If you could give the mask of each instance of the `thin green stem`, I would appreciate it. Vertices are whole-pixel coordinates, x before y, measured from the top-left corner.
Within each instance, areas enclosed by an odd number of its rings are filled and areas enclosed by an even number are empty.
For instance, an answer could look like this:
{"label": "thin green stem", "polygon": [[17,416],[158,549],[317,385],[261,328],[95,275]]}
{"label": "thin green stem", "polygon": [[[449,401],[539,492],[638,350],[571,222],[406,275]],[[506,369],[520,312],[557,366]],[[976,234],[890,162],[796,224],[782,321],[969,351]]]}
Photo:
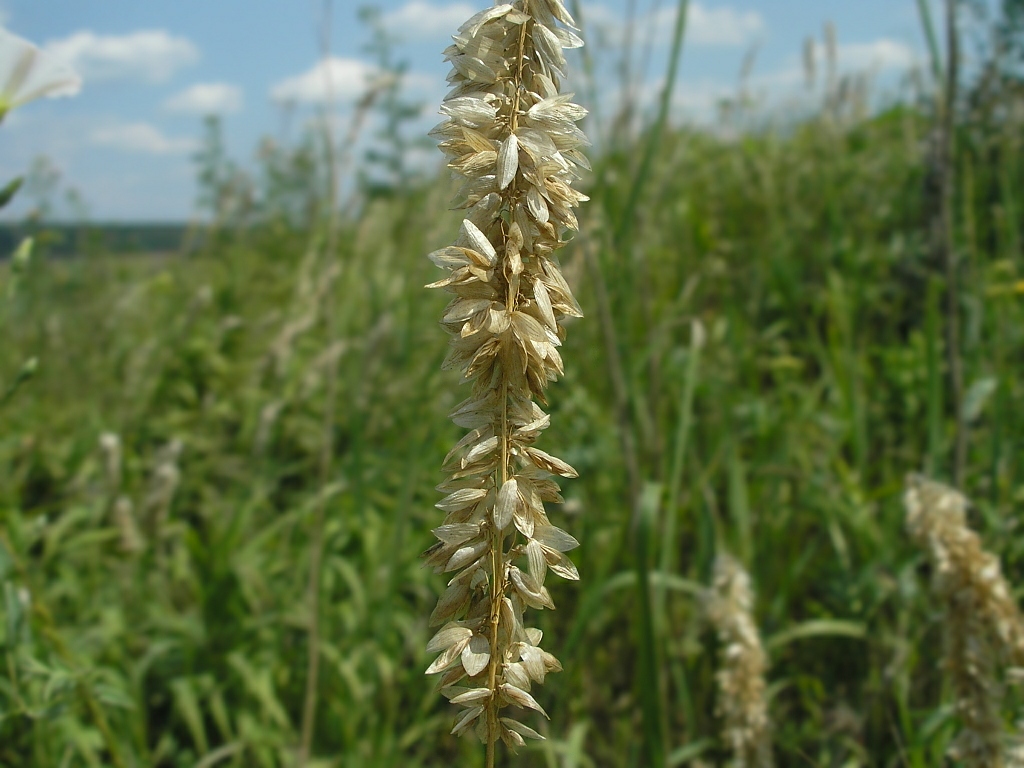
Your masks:
{"label": "thin green stem", "polygon": [[931,70],[936,83],[941,82],[942,78],[942,69],[941,56],[938,45],[938,41],[928,2],[928,0],[917,0],[918,11],[929,52]]}
{"label": "thin green stem", "polygon": [[958,91],[959,67],[959,45],[956,10],[958,0],[946,0],[947,65],[945,75],[941,130],[940,167],[942,171],[940,211],[942,248],[947,282],[946,307],[947,354],[955,418],[955,433],[952,476],[956,487],[962,489],[965,481],[968,428],[964,411],[963,361],[960,346],[959,311],[959,280],[954,242],[955,233],[953,201],[956,179],[955,113]]}
{"label": "thin green stem", "polygon": [[645,187],[655,153],[660,147],[661,140],[667,120],[679,62],[682,54],[689,0],[680,0],[674,31],[665,84],[661,92],[658,115],[652,128],[650,137],[645,144],[645,149],[640,166],[634,179],[614,237],[616,247],[620,250],[628,246],[634,218],[641,194]]}
{"label": "thin green stem", "polygon": [[[300,746],[296,762],[297,768],[303,768],[310,757],[315,729],[319,668],[320,646],[319,617],[324,541],[325,511],[328,495],[326,491],[333,468],[335,405],[337,390],[337,360],[329,359],[326,372],[322,440],[319,461],[319,489],[311,532],[307,601],[309,613],[307,674],[302,717]],[[323,317],[326,328],[328,349],[335,347],[336,325],[333,283],[338,271],[332,268],[337,246],[338,220],[338,167],[330,117],[333,113],[333,86],[329,67],[324,67],[328,98],[328,109],[323,128],[323,135],[329,175],[327,231],[324,255],[327,265],[323,278],[328,284],[323,293]],[[324,61],[329,60],[331,50],[330,35],[332,12],[332,0],[324,0],[321,48]]]}

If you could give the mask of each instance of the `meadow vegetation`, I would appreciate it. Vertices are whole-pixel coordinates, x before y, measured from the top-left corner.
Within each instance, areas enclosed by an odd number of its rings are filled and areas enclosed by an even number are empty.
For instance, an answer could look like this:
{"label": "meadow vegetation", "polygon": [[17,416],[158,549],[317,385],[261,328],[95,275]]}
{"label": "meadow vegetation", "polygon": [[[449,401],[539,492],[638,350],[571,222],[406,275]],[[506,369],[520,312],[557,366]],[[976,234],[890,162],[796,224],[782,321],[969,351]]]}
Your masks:
{"label": "meadow vegetation", "polygon": [[[124,256],[102,252],[51,261],[42,247],[15,280],[10,262],[0,265],[0,586],[0,766],[273,766],[294,764],[306,698],[311,533],[317,508],[324,511],[318,623],[320,664],[310,766],[479,766],[480,744],[450,735],[451,710],[425,675],[429,617],[446,580],[423,567],[419,554],[433,544],[442,459],[464,433],[443,418],[466,395],[440,367],[448,341],[437,325],[447,298],[422,288],[440,275],[424,255],[449,243],[462,217],[448,208],[455,189],[445,175],[358,187],[328,248],[322,146],[316,134],[299,147],[263,146],[260,175],[247,184],[208,140],[203,183],[214,219],[186,253]],[[910,94],[868,113],[837,92],[813,114],[786,126],[735,120],[730,131],[671,126],[605,142],[580,188],[590,196],[580,233],[561,254],[561,266],[587,318],[571,322],[562,350],[566,376],[553,386],[545,446],[577,469],[551,519],[578,539],[579,582],[547,582],[556,610],[531,614],[564,670],[533,693],[552,720],[529,723],[548,737],[497,763],[567,768],[724,764],[730,753],[716,681],[723,641],[705,611],[717,557],[729,552],[751,576],[776,765],[938,767],[962,727],[941,664],[945,618],[929,586],[929,560],[906,531],[901,495],[907,471],[950,479],[958,421],[948,382],[946,273],[931,263],[928,235],[932,101]],[[1024,579],[1024,377],[1024,159],[1020,114],[1001,90],[1000,108],[966,105],[958,115],[954,217],[967,443],[963,491],[975,503],[967,519],[1019,598]],[[1009,730],[1023,697],[1010,686],[997,715]],[[7,386],[30,357],[39,358],[35,375],[7,397]],[[323,478],[324,417],[328,409],[333,460]],[[645,143],[657,138],[657,155],[636,184]]]}

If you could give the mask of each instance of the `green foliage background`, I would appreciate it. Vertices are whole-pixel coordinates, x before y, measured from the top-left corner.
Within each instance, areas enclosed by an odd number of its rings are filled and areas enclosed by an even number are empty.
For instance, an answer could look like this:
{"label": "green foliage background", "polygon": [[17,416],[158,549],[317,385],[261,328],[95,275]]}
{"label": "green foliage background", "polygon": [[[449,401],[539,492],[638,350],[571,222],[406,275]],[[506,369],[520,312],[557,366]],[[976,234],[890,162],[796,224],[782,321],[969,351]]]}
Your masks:
{"label": "green foliage background", "polygon": [[[458,223],[445,179],[377,190],[341,221],[336,254],[323,249],[316,189],[297,189],[285,156],[268,147],[265,186],[287,201],[239,223],[237,205],[187,254],[120,256],[97,249],[72,260],[36,259],[3,304],[0,369],[7,384],[29,356],[39,356],[38,373],[0,410],[0,650],[0,764],[14,766],[112,765],[139,766],[290,765],[298,742],[306,671],[310,531],[314,507],[327,496],[321,609],[322,657],[314,765],[391,767],[482,765],[480,745],[447,736],[453,713],[424,676],[427,619],[444,582],[417,561],[442,515],[432,508],[442,458],[459,435],[444,415],[463,397],[453,375],[439,371],[446,339],[437,325],[445,299],[421,288],[436,277],[424,254],[450,241]],[[750,570],[758,593],[757,615],[771,658],[770,703],[780,766],[937,766],[957,727],[940,667],[942,629],[922,558],[904,535],[900,495],[904,473],[922,469],[947,478],[953,428],[942,333],[942,281],[927,262],[923,194],[930,117],[913,106],[895,106],[869,119],[853,119],[834,105],[787,131],[749,130],[734,138],[693,130],[668,130],[641,190],[628,251],[613,245],[635,172],[635,145],[614,145],[597,157],[580,238],[563,251],[563,266],[588,317],[568,328],[565,380],[553,387],[548,447],[578,468],[581,479],[563,483],[568,505],[553,512],[583,544],[574,554],[583,580],[552,585],[558,609],[535,618],[565,669],[536,694],[553,719],[541,725],[549,740],[503,765],[647,766],[642,712],[656,712],[671,765],[721,764],[727,758],[715,712],[716,641],[702,619],[700,591],[720,547],[736,553]],[[1024,500],[1024,263],[1021,259],[1023,167],[1019,124],[989,123],[961,129],[956,206],[970,441],[967,493],[978,503],[973,522],[1013,583],[1024,584],[1024,542],[1017,529]],[[318,480],[326,370],[338,365],[334,470],[326,488]],[[105,431],[121,436],[122,473],[108,473],[98,440]],[[174,440],[180,479],[166,508],[157,499]],[[629,487],[623,436],[634,442],[640,488]],[[294,168],[317,168],[316,146],[296,149]],[[651,583],[653,614],[641,616],[637,579]],[[658,691],[641,683],[645,662],[660,681]],[[334,292],[335,312],[325,314],[323,285]]]}

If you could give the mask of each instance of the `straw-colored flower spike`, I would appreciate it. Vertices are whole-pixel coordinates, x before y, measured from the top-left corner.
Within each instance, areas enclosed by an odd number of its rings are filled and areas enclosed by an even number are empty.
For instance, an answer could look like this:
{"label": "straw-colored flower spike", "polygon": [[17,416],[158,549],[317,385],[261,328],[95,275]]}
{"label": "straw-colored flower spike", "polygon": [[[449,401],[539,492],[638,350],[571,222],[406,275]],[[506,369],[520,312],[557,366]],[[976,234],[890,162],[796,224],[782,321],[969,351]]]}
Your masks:
{"label": "straw-colored flower spike", "polygon": [[455,423],[469,431],[444,461],[448,479],[437,488],[448,495],[436,506],[448,514],[435,533],[440,541],[425,554],[427,565],[454,575],[431,617],[431,625],[444,625],[430,642],[427,651],[440,654],[427,673],[441,674],[440,691],[461,708],[453,733],[475,732],[487,746],[487,763],[492,766],[498,738],[513,749],[540,735],[502,710],[509,708],[543,711],[529,690],[561,665],[540,647],[541,631],[523,626],[525,608],[554,608],[544,582],[548,569],[565,579],[578,579],[578,572],[565,553],[579,543],[549,521],[543,503],[563,501],[551,476],[576,477],[573,467],[533,445],[550,420],[537,403],[546,404],[544,388],[564,371],[558,349],[565,334],[560,320],[582,314],[554,258],[565,231],[578,229],[573,207],[586,198],[570,186],[587,162],[580,150],[588,142],[576,124],[587,112],[559,90],[566,63],[562,50],[583,45],[561,0],[518,0],[486,9],[465,22],[444,54],[453,67],[449,80],[453,87],[440,109],[447,118],[432,131],[456,176],[464,178],[458,205],[466,211],[457,243],[430,254],[431,261],[450,274],[432,285],[454,294],[441,322],[453,338],[443,369],[460,369],[473,392],[450,414]]}
{"label": "straw-colored flower spike", "polygon": [[950,750],[951,757],[963,761],[970,768],[1000,768],[1021,765],[1020,745],[1014,745],[1005,738],[1000,709],[1004,686],[997,670],[1001,665],[1024,666],[1024,620],[1001,571],[998,558],[982,549],[979,537],[966,524],[967,499],[956,490],[918,475],[907,477],[904,499],[909,532],[928,554],[933,566],[933,585],[943,603],[946,629],[946,669],[952,680],[957,699],[956,709],[963,726]]}
{"label": "straw-colored flower spike", "polygon": [[81,85],[81,79],[71,68],[29,42],[0,27],[0,121],[8,111],[34,99],[46,96],[52,97],[77,94]]}
{"label": "straw-colored flower spike", "polygon": [[768,665],[753,614],[754,600],[749,575],[733,557],[723,553],[716,558],[713,585],[708,602],[708,616],[716,630],[722,647],[722,664],[716,675],[719,691],[718,709],[724,720],[724,734],[733,755],[732,765],[736,768],[770,768],[773,764],[769,716],[767,710],[765,677]]}

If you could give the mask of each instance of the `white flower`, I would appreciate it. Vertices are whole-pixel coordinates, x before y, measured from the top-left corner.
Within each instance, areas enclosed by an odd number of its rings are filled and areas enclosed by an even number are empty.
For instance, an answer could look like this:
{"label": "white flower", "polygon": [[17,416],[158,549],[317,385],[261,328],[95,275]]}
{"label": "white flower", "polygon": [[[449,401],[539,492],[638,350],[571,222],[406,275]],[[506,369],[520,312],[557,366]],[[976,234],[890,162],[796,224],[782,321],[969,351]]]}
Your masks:
{"label": "white flower", "polygon": [[81,88],[81,78],[67,65],[25,40],[0,27],[0,120],[7,111],[37,98],[75,95]]}

